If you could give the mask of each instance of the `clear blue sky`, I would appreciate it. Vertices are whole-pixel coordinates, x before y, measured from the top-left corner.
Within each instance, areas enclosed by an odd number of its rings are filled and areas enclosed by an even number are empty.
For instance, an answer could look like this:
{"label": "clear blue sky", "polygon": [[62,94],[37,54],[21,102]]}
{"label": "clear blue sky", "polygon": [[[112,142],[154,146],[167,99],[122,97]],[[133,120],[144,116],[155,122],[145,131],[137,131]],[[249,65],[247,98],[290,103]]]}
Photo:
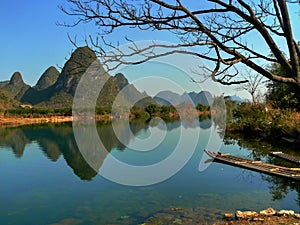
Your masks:
{"label": "clear blue sky", "polygon": [[14,0],[12,1],[0,1],[0,22],[1,32],[0,41],[1,57],[0,76],[1,80],[5,80],[9,79],[13,72],[18,71],[22,73],[24,81],[30,84],[35,84],[38,78],[42,73],[46,69],[51,65],[56,66],[56,64],[62,66],[65,61],[65,57],[68,57],[73,47],[67,38],[67,33],[73,30],[57,26],[56,22],[67,18],[59,10],[57,5],[64,1],[58,0]]}
{"label": "clear blue sky", "polygon": [[[34,85],[42,73],[50,66],[63,65],[74,48],[67,37],[67,32],[72,35],[77,34],[79,39],[83,39],[86,34],[96,31],[95,27],[88,25],[81,26],[74,28],[58,27],[55,22],[71,21],[73,18],[67,16],[58,9],[58,5],[65,4],[64,0],[4,0],[0,2],[0,26],[1,30],[0,43],[0,56],[1,60],[0,69],[0,80],[8,80],[15,71],[20,71],[26,83]],[[126,34],[132,37],[132,35],[139,40],[159,39],[165,41],[172,41],[172,37],[166,33],[149,33],[134,31],[134,33],[126,29]],[[300,17],[295,12],[300,11],[300,6],[295,4],[291,12],[293,27],[299,26]],[[120,31],[110,38],[117,40],[125,31]],[[294,29],[296,38],[300,41],[300,29]],[[234,94],[234,90],[229,94]]]}

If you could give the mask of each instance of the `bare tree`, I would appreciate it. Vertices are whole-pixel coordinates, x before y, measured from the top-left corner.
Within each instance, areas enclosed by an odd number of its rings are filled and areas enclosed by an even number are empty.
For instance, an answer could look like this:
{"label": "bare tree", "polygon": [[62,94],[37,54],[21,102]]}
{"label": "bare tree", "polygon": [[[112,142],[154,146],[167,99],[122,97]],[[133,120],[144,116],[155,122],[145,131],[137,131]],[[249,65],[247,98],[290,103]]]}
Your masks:
{"label": "bare tree", "polygon": [[263,84],[263,78],[265,78],[258,73],[257,74],[253,76],[250,70],[247,70],[243,76],[248,82],[241,84],[241,86],[236,89],[239,90],[244,90],[248,92],[251,96],[252,103],[255,104],[259,102],[261,97],[261,93],[259,89]]}
{"label": "bare tree", "polygon": [[[157,0],[65,0],[69,3],[61,8],[65,13],[76,18],[74,24],[63,24],[67,26],[75,26],[79,24],[92,22],[100,31],[96,39],[90,36],[88,43],[97,47],[100,54],[104,54],[103,44],[116,48],[116,52],[110,60],[128,64],[137,64],[155,58],[177,53],[188,54],[214,62],[215,66],[209,72],[213,80],[226,85],[245,83],[249,81],[240,77],[238,71],[238,64],[242,64],[273,81],[289,83],[300,87],[300,68],[299,64],[300,50],[294,38],[287,4],[299,2],[295,0],[205,0],[198,1],[180,0],[171,0],[167,1]],[[155,43],[146,47],[134,46],[129,53],[118,50],[117,46],[104,39],[102,35],[113,33],[118,27],[127,27],[131,29],[168,31],[178,38],[178,44],[172,45],[159,44]],[[265,66],[271,63],[277,63],[281,65],[287,76],[270,72]],[[263,41],[264,46],[253,45],[249,39],[254,35]],[[125,58],[136,54],[140,55],[143,59],[135,61],[126,60]],[[287,50],[285,54],[282,47],[277,43],[284,43]],[[268,57],[262,49],[266,49],[271,53]],[[154,51],[158,49],[165,49],[163,53]]]}

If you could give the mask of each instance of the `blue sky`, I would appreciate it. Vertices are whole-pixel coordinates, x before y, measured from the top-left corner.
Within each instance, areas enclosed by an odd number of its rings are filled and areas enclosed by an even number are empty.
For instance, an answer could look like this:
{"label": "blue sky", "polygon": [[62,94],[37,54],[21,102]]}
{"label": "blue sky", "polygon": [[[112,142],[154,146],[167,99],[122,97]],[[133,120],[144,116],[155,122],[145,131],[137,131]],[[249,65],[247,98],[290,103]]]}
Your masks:
{"label": "blue sky", "polygon": [[0,22],[1,32],[0,44],[1,48],[1,61],[0,74],[1,80],[9,79],[13,72],[17,71],[21,72],[25,81],[30,84],[35,84],[38,78],[46,68],[52,65],[56,66],[56,64],[62,66],[73,48],[72,44],[68,41],[66,33],[72,30],[57,26],[56,22],[66,18],[59,10],[57,5],[63,1],[57,0],[17,0],[13,1],[0,1],[0,12],[1,18]]}
{"label": "blue sky", "polygon": [[[79,40],[83,40],[85,35],[96,32],[96,28],[91,25],[84,25],[73,28],[69,28],[57,26],[56,22],[71,21],[73,18],[67,16],[58,9],[58,5],[65,4],[64,0],[15,0],[13,1],[0,1],[0,25],[1,29],[0,44],[1,49],[0,54],[1,61],[0,72],[0,80],[8,80],[15,71],[20,71],[26,83],[34,85],[42,73],[50,66],[63,66],[66,60],[74,49],[74,47],[67,38],[67,32],[71,35],[77,34]],[[126,34],[132,37],[134,35],[135,40],[149,40],[158,38],[162,41],[175,41],[171,35],[167,33],[144,32],[136,31],[132,32],[126,29]],[[300,18],[295,12],[300,11],[300,5],[294,5],[291,11],[292,21],[294,27],[298,26]],[[125,31],[121,30],[109,37],[113,40],[118,40]],[[294,29],[296,38],[300,41],[300,29]],[[231,88],[226,88],[229,94],[234,94],[237,92]],[[190,82],[189,79],[184,78],[181,82]],[[192,84],[191,91],[196,90]],[[133,77],[138,75],[136,73]]]}

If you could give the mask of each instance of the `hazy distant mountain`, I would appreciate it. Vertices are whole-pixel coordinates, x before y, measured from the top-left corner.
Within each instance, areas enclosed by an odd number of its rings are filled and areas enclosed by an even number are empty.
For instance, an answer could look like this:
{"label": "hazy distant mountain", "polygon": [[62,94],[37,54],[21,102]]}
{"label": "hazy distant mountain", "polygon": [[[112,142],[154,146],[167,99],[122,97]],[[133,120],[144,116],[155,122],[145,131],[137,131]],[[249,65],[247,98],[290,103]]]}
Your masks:
{"label": "hazy distant mountain", "polygon": [[178,106],[186,104],[192,104],[196,105],[200,104],[205,105],[211,105],[213,101],[213,97],[210,93],[206,91],[202,91],[198,93],[194,92],[186,93],[186,92],[181,95],[178,94],[170,91],[162,91],[157,94],[153,99],[160,105],[164,105],[171,106],[169,105]]}
{"label": "hazy distant mountain", "polygon": [[133,84],[129,84],[128,80],[125,77],[122,73],[118,73],[112,78],[113,80],[116,84],[119,90],[117,91],[121,91],[122,90],[121,94],[125,97],[123,98],[132,105],[144,106],[157,103],[154,100],[144,92],[142,93],[137,90]]}
{"label": "hazy distant mountain", "polygon": [[198,93],[192,92],[189,93],[190,98],[192,99],[195,105],[201,104],[204,105],[212,105],[213,101],[213,97],[210,92],[206,91],[202,91]]}
{"label": "hazy distant mountain", "polygon": [[227,96],[224,98],[232,101],[241,102],[245,102],[245,100],[240,97],[236,95],[231,95],[233,96]]}
{"label": "hazy distant mountain", "polygon": [[182,98],[181,100],[181,95],[178,94],[170,91],[161,91],[153,98],[159,105],[163,105],[170,106],[170,105],[177,106],[183,103]]}

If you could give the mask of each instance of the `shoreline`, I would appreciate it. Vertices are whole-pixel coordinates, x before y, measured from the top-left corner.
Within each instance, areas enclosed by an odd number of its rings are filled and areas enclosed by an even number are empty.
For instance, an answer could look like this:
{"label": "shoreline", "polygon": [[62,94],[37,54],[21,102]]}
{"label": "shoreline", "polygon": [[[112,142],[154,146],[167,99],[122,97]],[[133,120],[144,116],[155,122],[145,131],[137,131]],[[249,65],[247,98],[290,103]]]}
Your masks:
{"label": "shoreline", "polygon": [[[212,210],[201,207],[179,207],[172,206],[162,209],[151,215],[142,223],[139,225],[155,225],[159,224],[170,225],[176,224],[189,225],[208,224],[217,225],[260,225],[264,224],[266,225],[291,224],[299,224],[300,220],[300,214],[295,213],[293,210],[281,210],[277,211],[272,208],[265,209],[258,212],[252,211],[237,211],[234,213],[221,213],[221,211]],[[207,216],[203,216],[203,210],[205,210]]]}
{"label": "shoreline", "polygon": [[[0,115],[0,128],[3,127],[16,127],[25,125],[38,124],[46,124],[50,123],[54,124],[59,123],[71,122],[75,121],[73,116],[53,116],[33,117],[6,117],[2,115]],[[107,121],[112,119],[111,115],[107,114],[105,115],[96,115],[95,117],[96,121]]]}
{"label": "shoreline", "polygon": [[[22,116],[5,116],[4,114],[0,114],[0,128],[3,127],[14,127],[26,125],[36,124],[59,123],[72,122],[76,119],[72,116],[63,116],[55,115],[49,116],[45,115],[35,117],[27,116],[26,117]],[[114,117],[109,113],[107,114],[99,115],[95,115],[95,120],[98,121],[111,121]],[[186,120],[187,119],[195,119],[200,117],[198,116],[209,116],[211,112],[202,112],[198,111],[196,115],[184,115]],[[175,114],[170,114],[166,117],[169,118],[180,118],[179,115]],[[139,119],[137,118],[131,114],[129,118],[129,120]]]}

